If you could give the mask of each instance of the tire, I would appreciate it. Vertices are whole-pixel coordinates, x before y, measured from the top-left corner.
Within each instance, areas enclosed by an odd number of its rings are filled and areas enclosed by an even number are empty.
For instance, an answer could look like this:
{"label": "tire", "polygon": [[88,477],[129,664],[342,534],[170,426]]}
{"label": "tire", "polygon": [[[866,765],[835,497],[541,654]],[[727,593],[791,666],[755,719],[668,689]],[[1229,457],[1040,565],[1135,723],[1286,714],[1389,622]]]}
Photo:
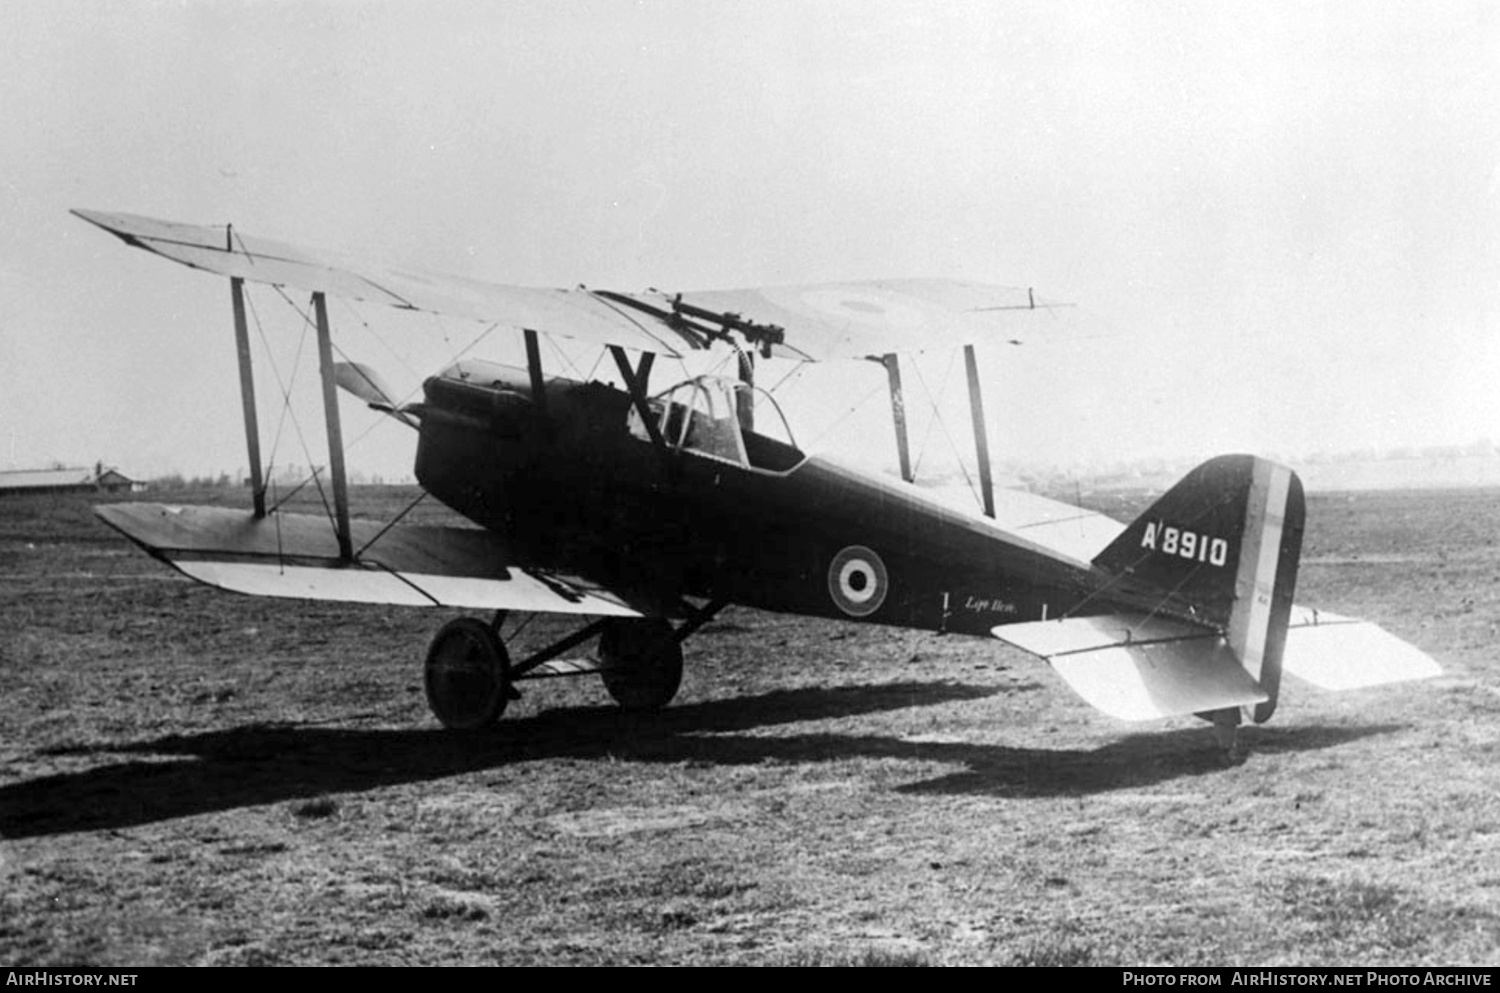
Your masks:
{"label": "tire", "polygon": [[644,711],[660,709],[670,703],[680,686],[683,668],[682,646],[673,636],[672,626],[663,618],[635,619],[608,622],[601,635],[599,645],[602,680],[611,697],[626,711]]}
{"label": "tire", "polygon": [[424,667],[424,683],[430,709],[444,727],[453,730],[472,731],[494,724],[504,711],[510,695],[508,657],[504,646],[489,625],[476,618],[454,619],[442,627],[431,642]]}

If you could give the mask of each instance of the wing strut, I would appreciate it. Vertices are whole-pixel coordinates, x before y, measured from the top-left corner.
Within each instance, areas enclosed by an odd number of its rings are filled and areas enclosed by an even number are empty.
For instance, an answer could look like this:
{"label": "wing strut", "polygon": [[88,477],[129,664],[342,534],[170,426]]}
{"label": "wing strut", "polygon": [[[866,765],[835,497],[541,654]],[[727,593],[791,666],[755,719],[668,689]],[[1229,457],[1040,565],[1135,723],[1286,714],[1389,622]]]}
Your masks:
{"label": "wing strut", "polygon": [[258,420],[255,399],[251,352],[247,326],[242,277],[231,277],[230,281],[238,359],[244,426],[246,437],[254,515],[258,519],[266,516],[265,490],[259,444]]}
{"label": "wing strut", "polygon": [[325,294],[316,291],[312,297],[316,318],[320,368],[334,502],[336,531],[341,559],[348,561],[353,559],[347,486],[331,341]]}
{"label": "wing strut", "polygon": [[550,435],[552,429],[546,401],[545,381],[542,368],[538,336],[536,331],[524,328],[523,332],[533,404],[545,431]]}
{"label": "wing strut", "polygon": [[887,372],[891,402],[900,466],[901,478],[907,482],[914,482],[914,473],[912,469],[901,378],[898,354],[888,353],[878,359],[884,366]]}
{"label": "wing strut", "polygon": [[968,343],[964,349],[977,460],[985,517],[995,518],[995,501],[981,391],[974,346]]}

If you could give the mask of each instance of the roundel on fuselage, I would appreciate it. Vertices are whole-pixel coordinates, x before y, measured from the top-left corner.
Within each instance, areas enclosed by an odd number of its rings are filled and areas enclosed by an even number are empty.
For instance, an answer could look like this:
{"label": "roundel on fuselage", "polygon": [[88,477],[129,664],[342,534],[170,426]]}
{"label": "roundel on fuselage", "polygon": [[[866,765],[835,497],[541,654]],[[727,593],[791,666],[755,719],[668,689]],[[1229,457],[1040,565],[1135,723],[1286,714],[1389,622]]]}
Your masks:
{"label": "roundel on fuselage", "polygon": [[880,556],[870,548],[862,546],[849,546],[840,551],[831,561],[827,576],[829,593],[835,605],[846,614],[853,617],[864,617],[878,610],[885,600],[889,587],[888,572]]}

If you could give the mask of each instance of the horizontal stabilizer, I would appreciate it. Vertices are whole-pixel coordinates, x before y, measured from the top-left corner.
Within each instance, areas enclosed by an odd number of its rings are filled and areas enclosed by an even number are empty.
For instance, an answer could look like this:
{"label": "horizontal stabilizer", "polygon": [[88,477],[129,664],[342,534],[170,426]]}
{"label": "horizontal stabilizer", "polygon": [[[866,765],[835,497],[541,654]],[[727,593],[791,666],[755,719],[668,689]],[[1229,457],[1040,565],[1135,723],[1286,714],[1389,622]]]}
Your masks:
{"label": "horizontal stabilizer", "polygon": [[309,515],[274,513],[264,518],[220,508],[142,504],[109,504],[96,507],[97,516],[153,555],[202,583],[231,591],[262,596],[381,604],[635,617],[650,612],[647,599],[613,590],[581,577],[520,565],[495,535],[475,528],[405,525],[382,531],[379,521],[352,521],[354,560],[341,559],[337,541],[327,519]]}
{"label": "horizontal stabilizer", "polygon": [[994,628],[992,633],[1001,640],[1046,659],[1081,698],[1105,713],[1126,720],[1142,720],[1260,704],[1269,697],[1246,672],[1218,632],[1174,620],[1131,614],[1115,614],[1007,625]]}
{"label": "horizontal stabilizer", "polygon": [[1283,662],[1284,670],[1326,690],[1345,690],[1432,677],[1442,674],[1439,665],[1423,652],[1370,622],[1296,607],[1288,631]]}

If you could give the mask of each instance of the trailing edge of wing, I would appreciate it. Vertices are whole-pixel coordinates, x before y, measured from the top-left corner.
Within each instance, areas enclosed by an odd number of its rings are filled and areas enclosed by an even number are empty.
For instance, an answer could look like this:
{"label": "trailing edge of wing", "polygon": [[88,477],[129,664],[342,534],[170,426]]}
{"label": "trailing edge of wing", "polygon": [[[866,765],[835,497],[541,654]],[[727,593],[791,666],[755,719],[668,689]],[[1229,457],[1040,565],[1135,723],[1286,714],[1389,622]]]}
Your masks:
{"label": "trailing edge of wing", "polygon": [[[307,250],[283,242],[245,236],[230,227],[181,224],[129,214],[76,209],[71,212],[134,246],[187,266],[222,275],[407,309],[441,314],[675,357],[703,346],[701,335],[680,330],[673,306],[677,301],[708,312],[784,329],[784,341],[764,346],[775,356],[810,362],[954,348],[963,344],[1008,343],[1058,331],[1067,305],[1037,301],[1029,289],[936,279],[905,279],[677,293],[596,293],[586,289],[549,289],[508,286],[465,278],[407,271],[365,263],[332,252]],[[698,328],[715,329],[713,320],[699,317]]]}
{"label": "trailing edge of wing", "polygon": [[1047,659],[1074,691],[1099,710],[1124,720],[1142,720],[1248,706],[1266,701],[1269,697],[1248,674],[1217,632],[1176,621],[1131,614],[1118,614],[997,626],[992,632],[1000,640]]}
{"label": "trailing edge of wing", "polygon": [[[888,280],[683,292],[679,299],[703,310],[734,314],[786,329],[785,343],[775,347],[772,354],[815,361],[953,349],[966,344],[1016,344],[1060,331],[1070,305],[1036,301],[1030,289],[939,279],[892,279]],[[635,296],[658,306],[670,305],[667,294]]]}
{"label": "trailing edge of wing", "polygon": [[353,521],[354,547],[363,549],[351,563],[339,559],[337,543],[326,520],[308,515],[277,514],[258,519],[248,513],[208,507],[178,507],[155,504],[109,504],[95,508],[100,518],[152,554],[196,580],[225,590],[263,596],[413,606],[434,606],[615,616],[640,616],[654,612],[645,598],[608,588],[578,576],[518,566],[495,536],[480,529],[408,525],[393,527],[382,535],[377,522]]}

